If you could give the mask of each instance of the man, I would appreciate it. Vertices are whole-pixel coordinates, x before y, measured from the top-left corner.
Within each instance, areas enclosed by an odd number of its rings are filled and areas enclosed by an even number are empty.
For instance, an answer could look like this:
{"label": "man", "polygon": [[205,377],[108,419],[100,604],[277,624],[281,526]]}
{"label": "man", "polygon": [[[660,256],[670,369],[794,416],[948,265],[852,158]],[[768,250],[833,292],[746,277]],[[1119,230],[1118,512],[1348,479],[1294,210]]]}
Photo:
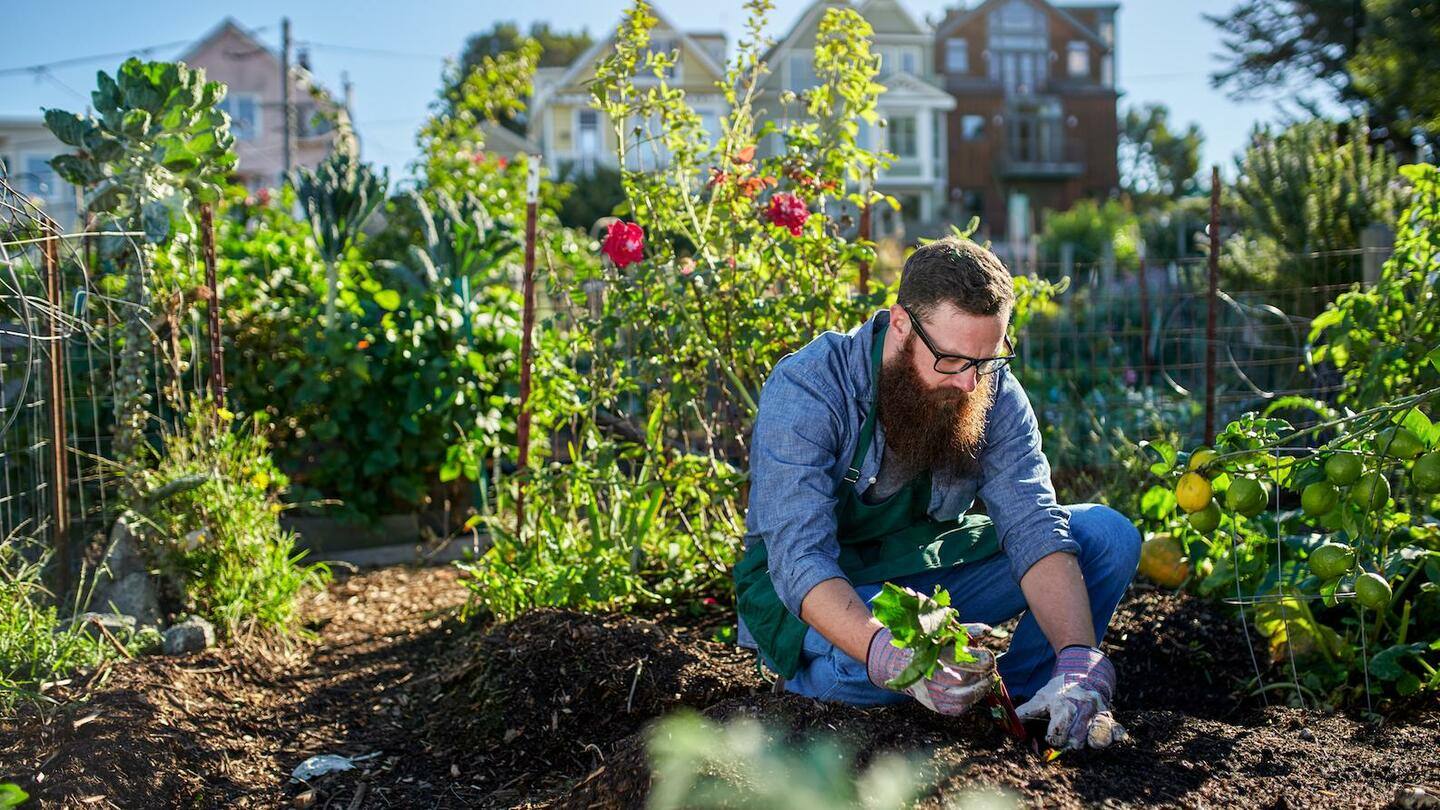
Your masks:
{"label": "man", "polygon": [[[1033,410],[1008,365],[1014,350],[1005,332],[1014,303],[1012,278],[994,254],[967,240],[950,237],[919,247],[904,265],[896,304],[848,334],[826,333],[778,364],[764,386],[753,432],[746,554],[735,569],[741,645],[755,647],[789,692],[866,707],[914,699],[940,714],[960,714],[987,694],[997,668],[1024,719],[1049,717],[1048,740],[1056,748],[1103,747],[1126,735],[1111,713],[1116,671],[1097,646],[1138,564],[1140,535],[1128,519],[1104,505],[1057,505]],[[929,594],[937,584],[947,589],[961,618],[981,631],[1024,612],[1007,651],[997,659],[980,649],[973,664],[946,664],[902,694],[885,688],[912,658],[872,615],[869,605],[887,580]],[[979,495],[989,517],[965,514]]]}

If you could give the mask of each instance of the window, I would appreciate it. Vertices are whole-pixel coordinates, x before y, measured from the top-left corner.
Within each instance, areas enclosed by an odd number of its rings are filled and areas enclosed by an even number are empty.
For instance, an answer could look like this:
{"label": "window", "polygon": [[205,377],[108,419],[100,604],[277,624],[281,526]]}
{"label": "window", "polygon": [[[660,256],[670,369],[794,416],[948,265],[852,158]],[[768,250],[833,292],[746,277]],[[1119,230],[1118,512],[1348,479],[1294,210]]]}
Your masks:
{"label": "window", "polygon": [[900,52],[900,65],[902,70],[908,74],[915,75],[919,75],[919,55],[914,49],[906,49]]}
{"label": "window", "polygon": [[1090,73],[1090,55],[1088,42],[1080,41],[1069,41],[1067,48],[1067,69],[1070,77],[1087,77]]}
{"label": "window", "polygon": [[[632,116],[627,119],[628,143],[626,154],[626,168],[637,171],[653,171],[665,167],[668,163],[669,155],[663,143],[663,127],[658,113],[642,119]],[[633,134],[637,127],[641,128],[639,134]]]}
{"label": "window", "polygon": [[914,158],[918,155],[917,142],[916,121],[914,117],[895,117],[888,120],[888,140],[889,150],[893,152],[900,158]]}
{"label": "window", "polygon": [[960,123],[960,136],[962,141],[975,141],[982,140],[985,136],[985,117],[981,115],[962,115]]}
{"label": "window", "polygon": [[[651,41],[647,53],[657,54],[669,57],[675,57],[673,65],[665,70],[663,75],[666,81],[674,81],[678,78],[680,70],[681,56],[676,50],[678,46],[676,39],[656,35]],[[637,81],[656,81],[653,70],[645,65],[646,55],[642,54],[641,58],[637,64],[636,75]]]}
{"label": "window", "polygon": [[251,93],[230,93],[219,103],[219,108],[231,117],[231,131],[237,141],[253,141],[260,137],[261,113],[258,95]]}
{"label": "window", "polygon": [[1045,15],[1026,0],[1011,0],[990,13],[988,20],[989,77],[1003,86],[1007,95],[1027,95],[1037,93],[1048,77],[1048,44],[1047,21]]}
{"label": "window", "polygon": [[21,165],[20,189],[29,196],[48,201],[57,200],[61,191],[61,182],[49,163],[49,156],[40,154],[28,154],[23,156],[23,161]]}
{"label": "window", "polygon": [[706,134],[707,144],[715,144],[723,134],[719,112],[712,109],[698,109],[697,113],[700,119],[701,126]]}
{"label": "window", "polygon": [[789,61],[789,74],[788,89],[798,93],[811,89],[818,83],[813,64],[812,55],[807,52],[791,54]]}
{"label": "window", "polygon": [[600,148],[598,112],[592,109],[582,109],[577,112],[576,141],[576,151],[578,156],[581,172],[587,174],[593,173]]}
{"label": "window", "polygon": [[968,55],[968,40],[956,38],[946,41],[945,68],[947,73],[965,73],[969,72]]}

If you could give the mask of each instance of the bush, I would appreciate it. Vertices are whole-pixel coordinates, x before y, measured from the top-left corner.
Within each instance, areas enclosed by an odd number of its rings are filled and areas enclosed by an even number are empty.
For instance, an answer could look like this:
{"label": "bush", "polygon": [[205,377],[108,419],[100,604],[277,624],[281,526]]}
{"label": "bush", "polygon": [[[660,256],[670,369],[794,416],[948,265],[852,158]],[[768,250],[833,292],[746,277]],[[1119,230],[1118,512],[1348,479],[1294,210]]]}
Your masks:
{"label": "bush", "polygon": [[182,610],[204,614],[228,637],[256,628],[296,632],[297,600],[307,588],[323,587],[330,575],[325,565],[303,563],[304,553],[295,551],[296,535],[281,528],[277,517],[282,508],[277,494],[289,483],[270,458],[266,441],[250,423],[197,397],[179,428],[167,432],[152,468],[144,470],[137,485],[138,500],[130,506],[142,518],[147,546],[168,578],[179,583]]}
{"label": "bush", "polygon": [[115,651],[108,642],[82,625],[62,619],[58,604],[41,579],[48,553],[18,533],[0,539],[0,710],[8,710],[21,700],[38,694],[42,682],[59,678],[72,671],[97,665]]}

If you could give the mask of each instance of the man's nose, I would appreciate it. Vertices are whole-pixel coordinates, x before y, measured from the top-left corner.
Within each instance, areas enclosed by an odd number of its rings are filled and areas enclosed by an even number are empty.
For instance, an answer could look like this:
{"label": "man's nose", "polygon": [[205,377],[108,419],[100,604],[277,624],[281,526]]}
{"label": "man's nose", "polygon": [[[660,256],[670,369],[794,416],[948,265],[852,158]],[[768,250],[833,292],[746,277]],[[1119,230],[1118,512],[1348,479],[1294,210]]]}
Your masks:
{"label": "man's nose", "polygon": [[978,370],[973,366],[960,373],[948,375],[949,379],[947,382],[948,387],[956,388],[970,394],[977,387],[978,381]]}

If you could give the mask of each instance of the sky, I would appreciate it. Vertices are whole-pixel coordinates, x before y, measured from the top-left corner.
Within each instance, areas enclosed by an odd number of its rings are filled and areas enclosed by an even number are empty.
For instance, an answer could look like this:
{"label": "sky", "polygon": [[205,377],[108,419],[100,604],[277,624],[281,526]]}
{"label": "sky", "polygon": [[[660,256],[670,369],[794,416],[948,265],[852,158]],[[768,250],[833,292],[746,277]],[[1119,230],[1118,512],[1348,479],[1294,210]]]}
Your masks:
{"label": "sky", "polygon": [[[389,168],[393,179],[404,176],[416,153],[414,134],[437,90],[444,58],[458,57],[469,34],[489,28],[496,20],[512,20],[527,28],[533,21],[547,21],[558,29],[588,29],[593,37],[614,28],[624,7],[624,0],[528,0],[520,3],[491,0],[350,0],[344,3],[291,0],[247,0],[243,3],[157,0],[125,4],[122,12],[112,0],[68,0],[62,3],[33,0],[0,0],[0,15],[8,29],[0,59],[0,116],[39,115],[42,106],[83,110],[99,69],[113,71],[130,51],[164,45],[140,56],[156,59],[171,58],[229,14],[271,46],[279,46],[281,17],[290,17],[293,41],[309,47],[313,71],[338,97],[342,72],[348,73],[355,92],[354,118],[366,158]],[[1252,125],[1281,118],[1279,99],[1236,102],[1209,86],[1208,75],[1215,67],[1221,47],[1217,30],[1200,16],[1233,8],[1236,0],[1122,0],[1117,20],[1117,61],[1121,108],[1151,102],[1168,104],[1176,123],[1198,122],[1206,137],[1201,166],[1219,163],[1228,176]],[[677,26],[690,30],[724,30],[733,45],[743,32],[743,0],[653,0]],[[769,24],[770,36],[779,37],[794,23],[810,0],[776,0]],[[936,19],[957,0],[903,0],[916,15]],[[38,72],[13,70],[69,60],[83,60]]]}

